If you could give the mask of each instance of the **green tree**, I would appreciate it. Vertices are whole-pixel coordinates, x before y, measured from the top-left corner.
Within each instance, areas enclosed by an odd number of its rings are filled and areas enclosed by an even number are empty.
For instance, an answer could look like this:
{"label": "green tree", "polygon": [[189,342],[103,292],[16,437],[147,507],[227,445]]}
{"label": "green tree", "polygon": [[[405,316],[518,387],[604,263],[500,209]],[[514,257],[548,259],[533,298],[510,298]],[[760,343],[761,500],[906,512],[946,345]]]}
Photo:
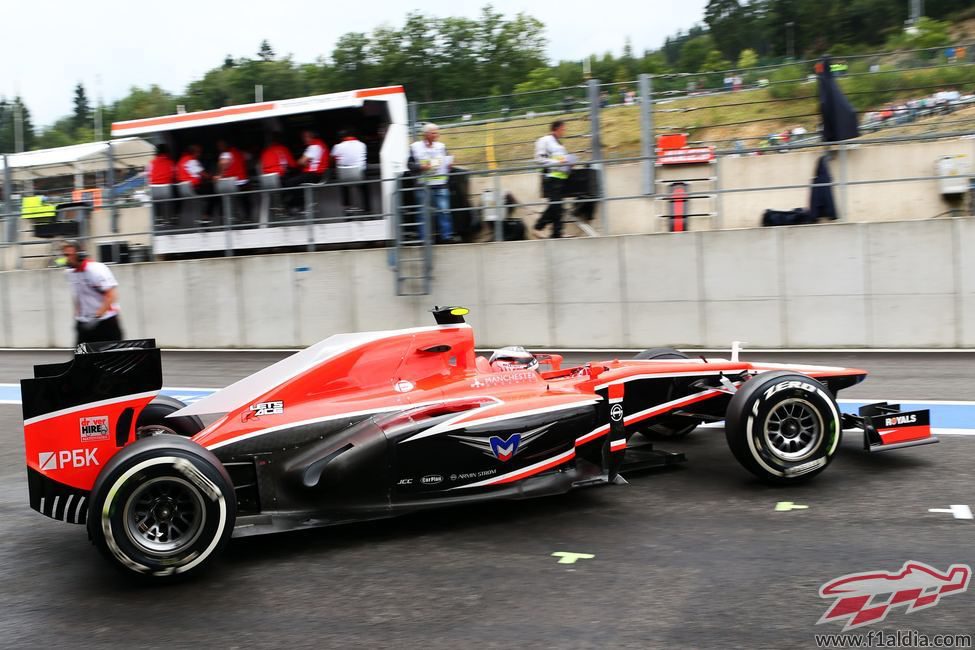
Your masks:
{"label": "green tree", "polygon": [[37,140],[38,148],[44,149],[67,146],[79,143],[76,134],[80,131],[74,127],[73,116],[62,118],[42,131]]}
{"label": "green tree", "polygon": [[260,60],[266,62],[274,61],[276,55],[272,47],[267,39],[261,41],[257,55]]}
{"label": "green tree", "polygon": [[732,65],[728,60],[724,59],[721,52],[715,49],[708,52],[707,56],[704,62],[700,67],[700,71],[705,72],[712,72],[725,71],[731,69]]}
{"label": "green tree", "polygon": [[713,40],[710,35],[700,35],[689,40],[683,45],[678,62],[678,69],[683,72],[699,72],[710,54],[715,49]]}
{"label": "green tree", "polygon": [[558,89],[560,85],[558,78],[555,77],[551,69],[547,67],[540,67],[530,72],[527,79],[515,86],[514,92],[519,93],[532,92]]}
{"label": "green tree", "polygon": [[0,153],[16,153],[16,137],[15,132],[17,121],[17,114],[18,108],[20,113],[22,144],[25,151],[36,147],[36,139],[30,112],[27,106],[20,97],[15,97],[12,101],[0,96]]}
{"label": "green tree", "polygon": [[122,121],[160,116],[174,113],[176,103],[175,98],[157,85],[153,85],[146,89],[134,87],[130,89],[129,94],[115,102],[106,111],[107,121]]}
{"label": "green tree", "polygon": [[752,49],[748,48],[743,50],[740,54],[737,63],[737,69],[747,69],[755,67],[758,65],[758,54]]}
{"label": "green tree", "polygon": [[72,127],[77,130],[91,125],[92,115],[92,110],[83,85],[79,82],[76,86],[74,91],[73,110],[73,116]]}
{"label": "green tree", "polygon": [[331,58],[334,68],[337,85],[339,90],[348,90],[367,86],[369,78],[369,67],[367,61],[367,55],[369,44],[369,39],[365,33],[357,32],[351,32],[343,35],[339,38],[332,52]]}

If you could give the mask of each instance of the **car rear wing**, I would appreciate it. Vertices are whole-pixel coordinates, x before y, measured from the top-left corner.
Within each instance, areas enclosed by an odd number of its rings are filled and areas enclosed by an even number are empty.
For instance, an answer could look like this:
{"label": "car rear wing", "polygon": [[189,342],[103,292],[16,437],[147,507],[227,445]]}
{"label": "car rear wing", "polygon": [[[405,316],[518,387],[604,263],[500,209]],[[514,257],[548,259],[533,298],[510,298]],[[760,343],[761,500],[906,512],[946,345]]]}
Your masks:
{"label": "car rear wing", "polygon": [[891,404],[881,402],[866,405],[860,408],[858,415],[843,414],[843,428],[862,428],[864,433],[864,449],[871,452],[877,452],[940,442],[938,438],[931,433],[929,410],[902,411],[899,404]]}
{"label": "car rear wing", "polygon": [[48,517],[83,524],[88,513],[85,507],[88,494],[100,470],[116,452],[135,438],[135,425],[142,410],[156,396],[162,385],[161,355],[153,339],[84,344],[76,348],[73,359],[69,362],[34,366],[34,378],[21,380],[22,403],[30,506]]}

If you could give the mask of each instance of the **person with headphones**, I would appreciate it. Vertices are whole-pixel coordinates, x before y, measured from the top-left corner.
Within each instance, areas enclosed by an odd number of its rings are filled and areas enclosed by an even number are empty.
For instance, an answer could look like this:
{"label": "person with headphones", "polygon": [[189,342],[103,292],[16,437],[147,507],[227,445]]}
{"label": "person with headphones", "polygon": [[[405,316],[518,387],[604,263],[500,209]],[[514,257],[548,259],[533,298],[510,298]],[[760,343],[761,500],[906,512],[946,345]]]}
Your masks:
{"label": "person with headphones", "polygon": [[87,259],[87,255],[79,241],[69,240],[63,243],[62,250],[68,268],[66,272],[72,294],[77,337],[77,344],[94,342],[123,340],[122,333],[119,322],[119,308],[117,290],[118,284],[111,270],[104,264]]}

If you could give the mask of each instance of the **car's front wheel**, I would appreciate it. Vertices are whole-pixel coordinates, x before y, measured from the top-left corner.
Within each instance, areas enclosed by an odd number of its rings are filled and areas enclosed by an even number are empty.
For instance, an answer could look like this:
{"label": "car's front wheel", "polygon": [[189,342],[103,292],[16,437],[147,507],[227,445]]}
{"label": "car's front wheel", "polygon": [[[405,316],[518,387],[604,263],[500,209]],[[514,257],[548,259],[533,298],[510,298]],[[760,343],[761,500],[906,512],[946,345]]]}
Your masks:
{"label": "car's front wheel", "polygon": [[160,434],[131,443],[113,457],[101,472],[92,490],[88,520],[89,536],[102,553],[124,572],[141,577],[164,580],[191,575],[207,566],[227,542],[234,528],[236,508],[233,486],[225,469],[212,453],[199,445],[178,436]]}
{"label": "car's front wheel", "polygon": [[782,484],[806,480],[822,472],[832,460],[839,444],[842,432],[839,409],[828,389],[815,379],[788,370],[760,373],[743,384],[733,397],[727,409],[725,432],[728,444],[735,457],[746,469],[767,482]]}

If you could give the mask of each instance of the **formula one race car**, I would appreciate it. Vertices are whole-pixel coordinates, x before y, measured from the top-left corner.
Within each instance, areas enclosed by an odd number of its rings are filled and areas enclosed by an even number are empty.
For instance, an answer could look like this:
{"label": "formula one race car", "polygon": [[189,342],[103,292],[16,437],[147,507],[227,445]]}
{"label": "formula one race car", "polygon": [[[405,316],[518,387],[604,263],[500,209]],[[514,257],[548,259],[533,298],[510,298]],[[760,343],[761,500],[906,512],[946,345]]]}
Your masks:
{"label": "formula one race car", "polygon": [[[511,355],[491,361],[475,355],[473,334],[461,308],[434,309],[437,326],[333,336],[189,406],[157,394],[162,384],[160,351],[152,340],[79,345],[71,362],[34,367],[35,377],[21,382],[31,508],[51,518],[86,525],[92,542],[115,564],[131,573],[164,580],[194,573],[208,564],[230,538],[385,517],[434,507],[559,494],[577,487],[626,482],[619,473],[679,461],[683,456],[656,451],[639,433],[653,431],[679,435],[703,422],[725,420],[727,441],[737,461],[760,478],[783,485],[807,479],[823,471],[835,456],[843,427],[863,427],[866,448],[875,450],[934,442],[926,410],[902,414],[889,405],[873,405],[858,417],[841,416],[834,397],[839,390],[863,381],[866,371],[838,367],[786,366],[732,360],[690,359],[673,349],[648,350],[632,360],[610,360],[562,369],[559,355]],[[220,417],[205,427],[200,415]]]}

